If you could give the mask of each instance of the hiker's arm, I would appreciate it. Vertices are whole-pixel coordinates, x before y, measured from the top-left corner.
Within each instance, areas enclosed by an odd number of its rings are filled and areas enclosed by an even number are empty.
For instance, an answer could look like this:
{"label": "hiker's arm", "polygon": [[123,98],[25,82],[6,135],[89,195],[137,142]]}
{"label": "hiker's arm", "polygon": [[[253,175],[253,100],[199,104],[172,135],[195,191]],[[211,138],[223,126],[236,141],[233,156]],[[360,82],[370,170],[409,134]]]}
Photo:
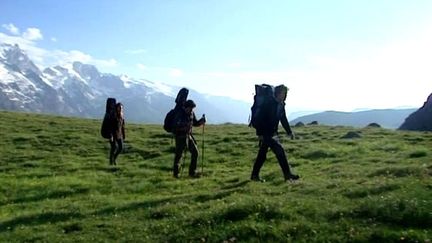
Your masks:
{"label": "hiker's arm", "polygon": [[194,112],[193,114],[193,126],[200,126],[205,123],[205,118],[203,117],[199,120],[196,119],[196,116]]}
{"label": "hiker's arm", "polygon": [[125,140],[125,122],[123,119],[122,130],[123,140]]}
{"label": "hiker's arm", "polygon": [[286,116],[285,109],[283,109],[281,116],[281,123],[283,127],[287,133],[287,134],[293,138],[293,133],[289,124],[288,120]]}

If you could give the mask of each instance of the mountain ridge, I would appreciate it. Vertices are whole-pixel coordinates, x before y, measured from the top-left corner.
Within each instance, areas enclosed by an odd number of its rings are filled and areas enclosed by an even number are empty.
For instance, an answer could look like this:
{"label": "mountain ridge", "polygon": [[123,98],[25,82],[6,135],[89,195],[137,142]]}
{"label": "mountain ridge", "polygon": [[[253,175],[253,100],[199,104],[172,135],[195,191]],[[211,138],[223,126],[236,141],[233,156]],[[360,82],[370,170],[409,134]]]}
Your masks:
{"label": "mountain ridge", "polygon": [[[0,109],[43,113],[90,118],[99,118],[103,116],[106,98],[114,97],[125,105],[125,115],[128,120],[135,122],[162,124],[165,115],[174,105],[174,99],[180,87],[173,86],[144,79],[136,79],[123,75],[116,75],[108,73],[101,73],[95,66],[79,62],[73,62],[62,66],[57,65],[40,70],[19,46],[0,42]],[[310,114],[312,112],[295,112],[298,114],[309,114],[304,116],[299,116],[291,121],[292,125],[298,122],[308,123],[315,121],[327,125],[340,125],[360,127],[375,122],[386,128],[398,128],[406,117],[416,110],[414,109],[395,109],[365,110],[354,112],[327,111]],[[186,86],[190,90],[189,98],[194,99],[197,104],[196,112],[198,117],[205,112],[210,123],[248,123],[251,104],[226,97],[202,94]]]}
{"label": "mountain ridge", "polygon": [[399,128],[401,130],[427,131],[432,131],[432,93],[431,93],[426,100],[423,105],[423,106],[418,109],[409,116],[407,117],[403,123]]}
{"label": "mountain ridge", "polygon": [[395,129],[398,128],[406,117],[417,109],[373,109],[371,110],[352,112],[326,111],[317,113],[309,115],[299,117],[290,121],[291,125],[295,125],[299,122],[306,124],[311,122],[316,121],[320,124],[333,126],[338,125],[358,127],[364,127],[371,123],[376,123],[385,128]]}
{"label": "mountain ridge", "polygon": [[[104,112],[105,100],[109,97],[114,97],[125,105],[125,115],[127,119],[136,122],[162,124],[165,115],[174,105],[174,99],[177,92],[181,87],[172,86],[143,79],[134,79],[124,75],[116,75],[108,73],[101,73],[95,66],[79,62],[73,62],[63,66],[46,67],[41,71],[18,45],[12,45],[0,42],[0,109],[43,113],[92,118],[101,118]],[[250,107],[248,103],[224,97],[222,103],[220,97],[202,94],[186,86],[190,91],[189,99],[194,99],[197,104],[197,113],[206,113],[209,123],[247,123]],[[236,110],[229,109],[233,106],[240,108]]]}

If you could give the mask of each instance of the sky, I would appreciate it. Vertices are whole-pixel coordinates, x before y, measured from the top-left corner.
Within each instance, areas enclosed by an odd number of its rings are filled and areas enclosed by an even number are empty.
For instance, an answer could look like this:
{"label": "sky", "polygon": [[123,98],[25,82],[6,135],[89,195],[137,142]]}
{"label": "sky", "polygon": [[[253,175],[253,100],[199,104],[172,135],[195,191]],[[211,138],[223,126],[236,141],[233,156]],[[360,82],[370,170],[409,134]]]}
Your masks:
{"label": "sky", "polygon": [[127,75],[133,78],[187,87],[207,94],[226,96],[252,103],[255,84],[267,83],[275,85],[284,84],[290,88],[286,103],[287,112],[332,110],[345,111],[392,108],[420,107],[432,91],[432,0],[375,0],[351,1],[347,0],[305,1],[277,0],[260,1],[250,0],[126,0],[122,1],[114,0],[55,0],[0,0],[0,42],[18,43],[41,68],[78,61],[95,65],[102,72]]}

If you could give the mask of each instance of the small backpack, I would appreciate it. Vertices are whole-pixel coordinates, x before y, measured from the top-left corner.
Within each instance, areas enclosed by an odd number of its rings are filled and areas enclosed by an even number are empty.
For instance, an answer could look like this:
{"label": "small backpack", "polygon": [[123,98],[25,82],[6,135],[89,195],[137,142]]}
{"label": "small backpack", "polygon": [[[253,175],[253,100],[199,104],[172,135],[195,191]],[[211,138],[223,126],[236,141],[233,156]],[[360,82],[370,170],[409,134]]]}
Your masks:
{"label": "small backpack", "polygon": [[274,87],[270,85],[266,84],[260,85],[255,85],[255,89],[254,102],[251,108],[251,117],[249,125],[258,130],[263,129],[266,123],[268,123],[268,115],[271,110],[271,106],[274,101]]}
{"label": "small backpack", "polygon": [[111,138],[113,126],[112,128],[113,120],[115,115],[116,99],[114,98],[107,98],[106,105],[106,110],[101,126],[101,136],[104,138],[108,139]]}
{"label": "small backpack", "polygon": [[164,124],[163,126],[164,130],[170,133],[175,133],[175,127],[177,114],[180,112],[183,107],[184,103],[186,102],[189,91],[189,90],[185,88],[181,88],[183,89],[180,89],[175,100],[176,106],[167,113],[164,120]]}
{"label": "small backpack", "polygon": [[175,108],[170,110],[166,115],[164,120],[164,124],[163,127],[166,132],[173,133],[175,132],[175,120],[177,115],[180,108],[181,107],[176,106]]}

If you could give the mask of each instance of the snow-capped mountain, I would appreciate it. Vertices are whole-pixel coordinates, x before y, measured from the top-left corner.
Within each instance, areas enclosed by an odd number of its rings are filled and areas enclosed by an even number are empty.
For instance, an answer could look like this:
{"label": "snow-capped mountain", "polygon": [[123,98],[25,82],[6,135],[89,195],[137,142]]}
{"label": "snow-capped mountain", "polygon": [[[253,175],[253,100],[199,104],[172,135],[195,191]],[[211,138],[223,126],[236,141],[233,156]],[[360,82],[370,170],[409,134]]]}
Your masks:
{"label": "snow-capped mountain", "polygon": [[41,112],[47,112],[70,115],[74,113],[72,108],[62,99],[61,92],[55,89],[45,81],[42,73],[17,45],[14,46],[3,44],[1,46],[2,54],[0,57],[0,108],[10,110],[17,110]]}
{"label": "snow-capped mountain", "polygon": [[[63,66],[47,67],[41,71],[18,45],[12,45],[0,43],[0,109],[47,113],[94,118],[101,118],[105,110],[105,102],[108,97],[114,97],[124,104],[126,119],[135,122],[162,123],[165,115],[174,105],[174,99],[180,87],[171,86],[142,79],[138,80],[130,78],[125,75],[118,76],[106,73],[100,73],[95,66],[76,62]],[[204,95],[190,89],[189,98],[194,99],[197,104],[196,114],[200,115],[205,112],[209,122],[216,123],[230,122],[237,123],[246,123],[250,108],[250,104],[225,97],[217,97]]]}

